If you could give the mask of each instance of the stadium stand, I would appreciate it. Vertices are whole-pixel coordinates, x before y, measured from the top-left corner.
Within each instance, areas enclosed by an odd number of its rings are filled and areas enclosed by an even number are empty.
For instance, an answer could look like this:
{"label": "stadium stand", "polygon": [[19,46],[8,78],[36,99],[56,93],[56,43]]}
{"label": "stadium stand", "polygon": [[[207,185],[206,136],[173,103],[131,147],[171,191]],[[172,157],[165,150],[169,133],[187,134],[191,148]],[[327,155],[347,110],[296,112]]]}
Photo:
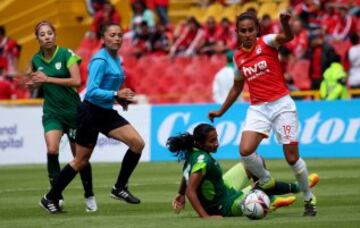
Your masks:
{"label": "stadium stand", "polygon": [[[127,82],[136,92],[148,96],[150,103],[204,102],[212,102],[210,95],[212,81],[215,74],[226,62],[223,54],[197,55],[190,57],[177,56],[171,59],[164,53],[151,53],[142,55],[141,59],[132,54],[133,47],[132,36],[133,31],[129,27],[132,14],[130,0],[111,0],[117,10],[120,14],[122,26],[127,33],[124,38],[122,48],[120,52],[123,64],[128,75]],[[0,25],[5,25],[8,29],[9,36],[18,40],[24,50],[21,56],[19,64],[21,70],[25,69],[31,56],[36,50],[37,44],[33,34],[33,27],[39,20],[49,20],[53,22],[59,32],[59,44],[73,48],[82,57],[83,61],[80,67],[82,82],[81,91],[85,86],[87,78],[87,65],[92,55],[102,46],[98,40],[90,39],[85,35],[92,21],[91,15],[87,13],[85,1],[59,0],[40,0],[26,1],[3,0],[0,4],[0,12],[2,16],[0,20]],[[264,14],[269,14],[275,24],[280,12],[292,7],[289,0],[280,0],[272,1],[268,0],[246,1],[242,4],[225,5],[223,0],[204,8],[197,0],[170,0],[169,15],[171,24],[166,28],[170,44],[177,38],[174,34],[175,27],[190,16],[194,17],[202,24],[212,15],[218,24],[222,18],[227,18],[233,23],[237,15],[250,9],[256,10],[260,19]],[[317,91],[307,92],[310,88],[311,82],[308,75],[309,59],[299,59],[288,69],[295,86],[301,91],[295,91],[296,95],[314,99],[318,98]],[[345,68],[347,68],[347,53],[351,45],[348,39],[342,40],[329,40],[330,43],[342,58]],[[360,20],[356,17],[356,27],[358,34],[360,31]],[[20,88],[21,83],[18,78],[16,84],[20,90],[19,94],[24,93]],[[180,33],[186,29],[186,25],[180,24]],[[200,96],[196,89],[204,92]],[[349,92],[355,94],[359,91]],[[297,10],[302,8],[297,6]],[[234,25],[230,28],[234,30]]]}

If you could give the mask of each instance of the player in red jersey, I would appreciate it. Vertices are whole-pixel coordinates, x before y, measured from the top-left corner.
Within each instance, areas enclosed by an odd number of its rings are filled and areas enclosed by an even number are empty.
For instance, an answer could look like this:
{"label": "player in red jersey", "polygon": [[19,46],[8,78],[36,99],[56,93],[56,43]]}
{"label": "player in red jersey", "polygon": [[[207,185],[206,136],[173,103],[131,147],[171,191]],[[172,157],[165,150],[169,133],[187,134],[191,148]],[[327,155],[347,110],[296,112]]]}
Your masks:
{"label": "player in red jersey", "polygon": [[257,177],[259,178],[259,188],[266,189],[273,188],[275,181],[268,170],[263,167],[261,157],[256,153],[256,149],[262,140],[268,137],[271,128],[276,135],[279,143],[283,144],[283,150],[287,161],[292,169],[301,189],[304,194],[305,206],[304,216],[316,216],[316,199],[308,187],[308,174],[306,163],[299,157],[298,140],[298,122],[295,104],[289,95],[289,91],[286,85],[280,63],[278,59],[278,47],[292,40],[293,35],[289,25],[290,15],[286,13],[280,15],[280,20],[283,30],[281,34],[270,34],[257,38],[259,31],[259,23],[257,17],[251,13],[247,12],[237,17],[237,31],[239,38],[241,47],[234,55],[234,62],[237,68],[234,84],[220,110],[209,112],[208,117],[212,122],[215,118],[223,115],[234,102],[242,91],[245,82],[248,84],[251,104],[247,112],[242,134],[240,145],[240,153],[247,169]]}

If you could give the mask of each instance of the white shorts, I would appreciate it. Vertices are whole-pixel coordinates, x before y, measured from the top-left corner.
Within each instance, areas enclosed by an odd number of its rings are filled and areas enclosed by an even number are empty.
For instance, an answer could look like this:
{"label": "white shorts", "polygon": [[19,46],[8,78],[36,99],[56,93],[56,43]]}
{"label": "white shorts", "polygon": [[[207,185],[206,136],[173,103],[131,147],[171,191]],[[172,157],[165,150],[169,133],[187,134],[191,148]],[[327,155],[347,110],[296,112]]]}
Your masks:
{"label": "white shorts", "polygon": [[276,100],[271,102],[267,102],[257,105],[251,105],[247,111],[245,122],[243,129],[243,131],[252,131],[257,132],[263,134],[268,137],[272,128],[275,133],[278,141],[278,142],[282,144],[292,144],[298,142],[298,130],[299,126],[296,109],[295,103],[291,97],[288,95]]}

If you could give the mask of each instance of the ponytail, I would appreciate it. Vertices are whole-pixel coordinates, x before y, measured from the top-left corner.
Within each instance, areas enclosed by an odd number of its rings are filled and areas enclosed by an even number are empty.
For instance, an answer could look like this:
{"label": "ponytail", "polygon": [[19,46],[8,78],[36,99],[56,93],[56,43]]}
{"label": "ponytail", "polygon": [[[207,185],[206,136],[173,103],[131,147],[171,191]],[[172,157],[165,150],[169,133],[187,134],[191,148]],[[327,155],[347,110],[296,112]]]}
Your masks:
{"label": "ponytail", "polygon": [[169,151],[175,155],[178,159],[180,161],[184,160],[187,158],[187,154],[192,152],[194,147],[200,148],[200,150],[203,146],[209,133],[210,132],[215,130],[215,129],[212,125],[203,123],[201,124],[200,124],[195,127],[193,135],[187,132],[179,135],[168,138],[166,145]]}
{"label": "ponytail", "polygon": [[169,151],[175,155],[178,159],[178,161],[181,161],[186,159],[187,154],[193,151],[194,143],[194,139],[193,135],[190,134],[186,132],[187,133],[180,134],[176,136],[170,137],[168,139],[166,145]]}

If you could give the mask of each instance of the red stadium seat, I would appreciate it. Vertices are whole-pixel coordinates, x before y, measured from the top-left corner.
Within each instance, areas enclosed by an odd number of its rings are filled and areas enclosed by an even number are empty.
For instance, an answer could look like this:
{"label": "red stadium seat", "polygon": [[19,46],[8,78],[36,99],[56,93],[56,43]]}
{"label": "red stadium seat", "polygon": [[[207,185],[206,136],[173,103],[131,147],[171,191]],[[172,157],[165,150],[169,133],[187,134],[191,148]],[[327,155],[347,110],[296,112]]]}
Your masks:
{"label": "red stadium seat", "polygon": [[300,60],[298,61],[297,61],[289,71],[291,71],[289,73],[291,74],[294,81],[295,86],[301,90],[306,90],[310,89],[311,85],[311,81],[309,77],[310,60]]}
{"label": "red stadium seat", "polygon": [[334,48],[338,55],[340,55],[343,62],[346,58],[346,56],[351,46],[351,42],[349,40],[345,41],[340,41],[334,40],[329,42],[332,47]]}

